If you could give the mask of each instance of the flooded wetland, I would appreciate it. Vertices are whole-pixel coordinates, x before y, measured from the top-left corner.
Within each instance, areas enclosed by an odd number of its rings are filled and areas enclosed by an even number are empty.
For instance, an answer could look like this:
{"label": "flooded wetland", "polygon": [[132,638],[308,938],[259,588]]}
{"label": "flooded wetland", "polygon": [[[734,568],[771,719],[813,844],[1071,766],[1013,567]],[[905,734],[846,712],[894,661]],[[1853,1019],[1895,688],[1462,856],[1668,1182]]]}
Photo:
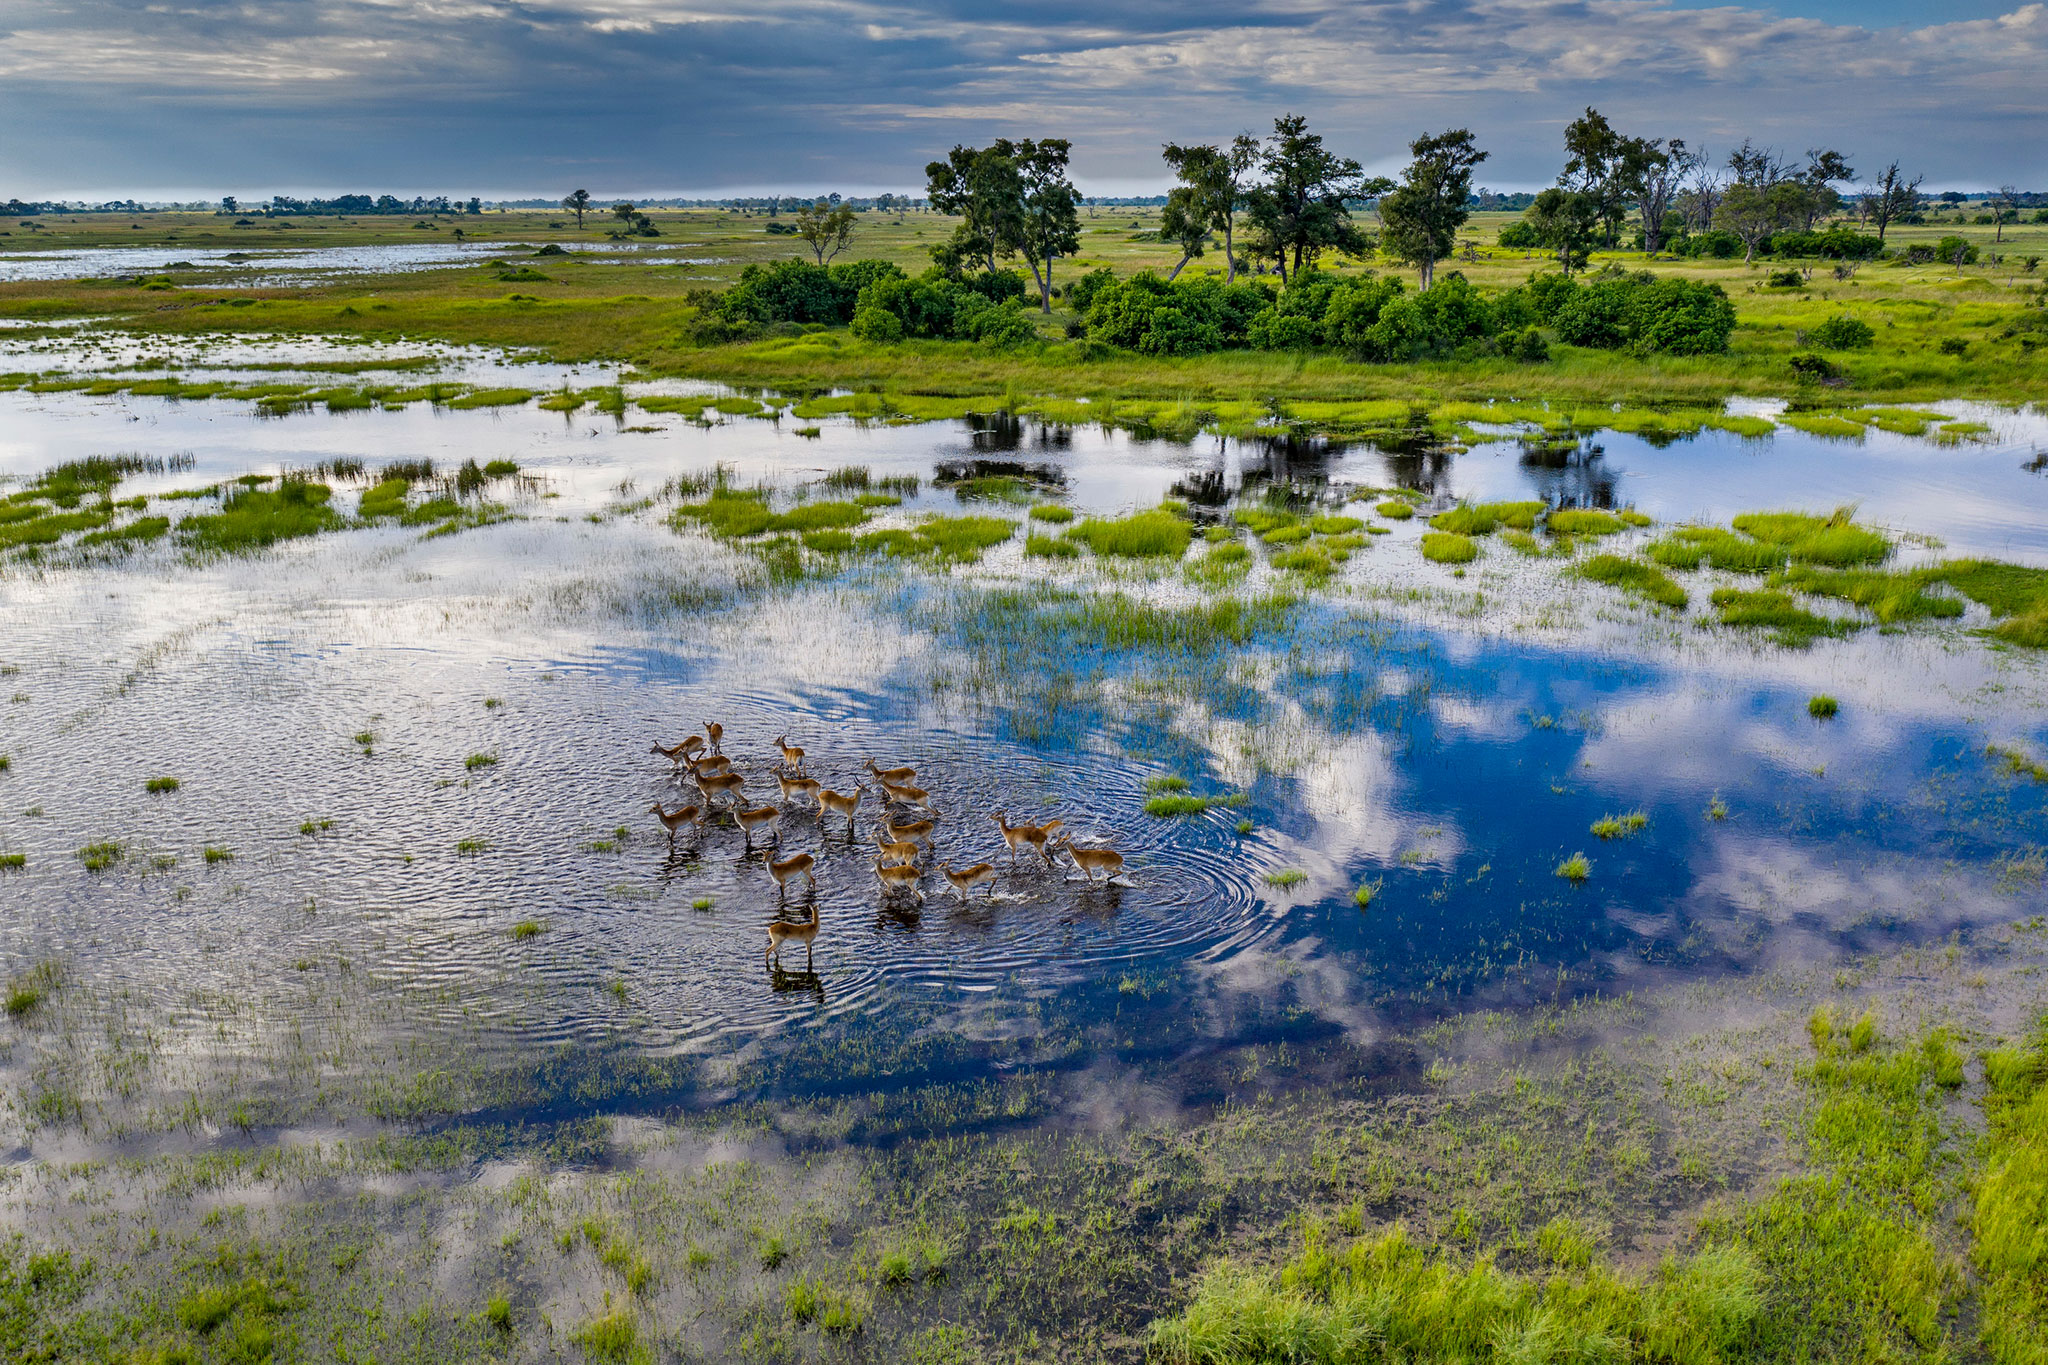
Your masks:
{"label": "flooded wetland", "polygon": [[[1444,1248],[1506,1285],[1539,1267],[1606,1266],[1647,1298],[1692,1294],[1738,1252],[1798,1281],[1800,1182],[1845,1182],[1902,1264],[1897,1298],[1763,1318],[1777,1350],[1860,1334],[1896,1359],[1937,1358],[1962,1296],[1960,1148],[1975,1140],[1985,1048],[2034,1028],[2048,948],[2048,415],[1960,401],[1812,416],[1773,402],[1684,411],[1544,404],[1105,405],[1044,399],[899,401],[857,391],[750,391],[468,347],[254,336],[191,343],[87,327],[0,332],[0,957],[10,992],[0,1031],[0,1208],[43,1270],[8,1281],[34,1310],[8,1350],[139,1360],[1219,1359],[1203,1317],[1273,1292],[1248,1266],[1336,1257],[1414,1271]],[[1920,1138],[1920,1168],[1875,1178],[1826,1126],[1862,1083],[1837,1056],[1894,1062],[1887,1121]],[[714,724],[739,791],[663,753]],[[902,768],[921,798],[885,806],[877,769]],[[859,798],[849,822],[800,779]],[[877,840],[918,844],[902,878]]]}

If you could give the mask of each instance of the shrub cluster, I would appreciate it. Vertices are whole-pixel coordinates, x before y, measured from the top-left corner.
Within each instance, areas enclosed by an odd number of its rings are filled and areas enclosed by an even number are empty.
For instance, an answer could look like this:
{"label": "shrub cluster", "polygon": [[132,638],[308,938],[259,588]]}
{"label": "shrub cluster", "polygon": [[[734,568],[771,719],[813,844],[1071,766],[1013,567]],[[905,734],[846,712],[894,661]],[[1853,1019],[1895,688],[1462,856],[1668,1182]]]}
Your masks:
{"label": "shrub cluster", "polygon": [[1647,271],[1577,283],[1555,276],[1538,276],[1526,290],[1542,321],[1552,324],[1560,340],[1573,345],[1611,349],[1625,348],[1636,354],[1700,355],[1725,351],[1736,322],[1735,309],[1719,285],[1658,276]]}
{"label": "shrub cluster", "polygon": [[1019,345],[1035,339],[1036,330],[1023,311],[1024,280],[1012,270],[954,277],[935,267],[914,280],[898,272],[876,279],[859,293],[850,318],[853,335],[864,340],[888,342],[910,338],[971,339],[995,346]]}

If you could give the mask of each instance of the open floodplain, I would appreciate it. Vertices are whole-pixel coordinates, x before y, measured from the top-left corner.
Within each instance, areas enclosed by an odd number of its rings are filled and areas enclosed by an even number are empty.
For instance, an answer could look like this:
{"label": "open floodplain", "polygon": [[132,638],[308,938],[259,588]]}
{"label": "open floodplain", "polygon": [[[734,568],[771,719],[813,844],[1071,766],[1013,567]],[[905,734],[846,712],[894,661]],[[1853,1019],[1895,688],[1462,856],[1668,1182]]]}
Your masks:
{"label": "open floodplain", "polygon": [[[0,958],[7,1358],[167,1360],[703,1360],[1551,1359],[1587,1338],[1642,1359],[1954,1358],[2032,1302],[2001,1260],[2000,1125],[2041,1080],[2048,931],[2048,418],[2036,407],[1946,401],[1810,415],[1767,400],[1676,413],[1582,405],[1358,403],[1243,410],[736,389],[448,345],[252,335],[200,340],[41,324],[0,333]],[[710,723],[771,831],[715,814],[670,833],[652,812],[705,801],[659,753]],[[878,885],[873,761],[930,793],[916,889]],[[996,815],[1123,855],[1113,880],[1004,841]],[[828,790],[870,786],[850,822],[781,783],[783,739]],[[801,853],[816,877],[777,886],[767,860]],[[984,862],[995,877],[956,894],[939,870]],[[818,929],[769,961],[769,923]]]}

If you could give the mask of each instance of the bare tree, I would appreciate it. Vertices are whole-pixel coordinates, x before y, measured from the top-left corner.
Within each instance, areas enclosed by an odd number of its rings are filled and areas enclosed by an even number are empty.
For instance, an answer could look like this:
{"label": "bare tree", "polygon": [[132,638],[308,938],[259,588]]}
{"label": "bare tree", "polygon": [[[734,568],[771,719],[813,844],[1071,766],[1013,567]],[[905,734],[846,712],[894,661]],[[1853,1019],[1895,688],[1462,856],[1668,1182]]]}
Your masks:
{"label": "bare tree", "polygon": [[1761,190],[1765,190],[1792,177],[1789,166],[1772,148],[1756,146],[1747,138],[1741,146],[1729,155],[1726,163],[1734,175],[1735,182]]}
{"label": "bare tree", "polygon": [[2007,214],[2017,220],[2018,204],[2018,192],[2015,185],[2006,184],[2000,186],[1996,193],[1988,198],[1988,206],[1994,217],[1995,243],[2002,243],[2002,227]]}
{"label": "bare tree", "polygon": [[1909,180],[1903,175],[1898,162],[1894,161],[1881,171],[1876,182],[1866,196],[1871,220],[1876,224],[1878,239],[1882,243],[1889,225],[1915,211],[1919,206],[1922,177],[1916,176]]}
{"label": "bare tree", "polygon": [[1701,147],[1696,155],[1698,159],[1686,189],[1685,216],[1689,230],[1703,231],[1709,228],[1724,191],[1724,183],[1717,168],[1712,164],[1706,149]]}

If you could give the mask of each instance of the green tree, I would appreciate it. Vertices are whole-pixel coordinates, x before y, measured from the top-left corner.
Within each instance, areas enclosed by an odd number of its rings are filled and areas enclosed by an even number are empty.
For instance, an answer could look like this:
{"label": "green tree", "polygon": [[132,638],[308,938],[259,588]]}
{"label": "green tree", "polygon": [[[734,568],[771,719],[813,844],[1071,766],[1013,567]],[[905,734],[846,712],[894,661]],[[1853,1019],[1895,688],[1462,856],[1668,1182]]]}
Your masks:
{"label": "green tree", "polygon": [[1597,110],[1589,106],[1582,117],[1568,125],[1564,138],[1568,159],[1558,182],[1560,188],[1592,197],[1606,246],[1615,247],[1629,207],[1643,192],[1645,178],[1652,169],[1669,163],[1661,142],[1625,136],[1617,132]]}
{"label": "green tree", "polygon": [[1760,245],[1773,233],[1798,220],[1809,201],[1807,188],[1801,182],[1784,180],[1766,187],[1740,180],[1729,186],[1715,212],[1713,223],[1714,228],[1732,233],[1745,243],[1745,263],[1752,261]]}
{"label": "green tree", "polygon": [[1683,138],[1672,138],[1664,148],[1662,161],[1646,169],[1638,201],[1638,210],[1643,225],[1645,251],[1654,255],[1663,248],[1665,222],[1678,206],[1685,187],[1705,161],[1704,152],[1689,149]]}
{"label": "green tree", "polygon": [[934,210],[963,218],[951,241],[931,249],[941,264],[973,258],[994,273],[999,253],[1007,254],[1018,233],[1017,221],[1022,215],[1023,184],[1017,165],[1008,152],[1009,143],[1001,141],[985,150],[955,145],[945,161],[935,161],[927,165],[929,205]]}
{"label": "green tree", "polygon": [[573,213],[576,217],[579,231],[583,224],[583,215],[591,207],[592,197],[586,189],[577,189],[561,201],[562,208]]}
{"label": "green tree", "polygon": [[796,233],[812,249],[818,265],[825,265],[849,246],[855,233],[855,214],[852,208],[843,204],[835,206],[825,199],[820,199],[811,204],[801,206],[795,211]]}
{"label": "green tree", "polygon": [[1345,200],[1374,196],[1392,187],[1386,180],[1361,181],[1362,169],[1356,161],[1328,152],[1320,135],[1309,133],[1304,116],[1288,115],[1275,120],[1274,131],[1261,148],[1261,166],[1268,180],[1247,193],[1246,206],[1261,252],[1275,259],[1284,282],[1313,265],[1323,250],[1360,253],[1369,243],[1350,218]]}
{"label": "green tree", "polygon": [[1808,201],[1803,207],[1803,229],[1811,232],[1816,217],[1837,212],[1843,199],[1833,183],[1853,181],[1856,172],[1842,154],[1831,149],[1808,149],[1808,164],[1799,178],[1808,192]]}
{"label": "green tree", "polygon": [[1020,192],[1013,230],[1006,244],[1025,257],[1038,286],[1042,311],[1049,314],[1054,262],[1061,257],[1077,254],[1079,247],[1078,195],[1068,176],[1070,141],[1063,139],[1022,140],[1013,144],[999,139],[995,149],[1008,156],[1017,169]]}
{"label": "green tree", "polygon": [[1456,233],[1469,217],[1468,201],[1473,169],[1489,155],[1478,149],[1471,131],[1459,128],[1435,136],[1425,135],[1409,144],[1414,159],[1404,173],[1401,185],[1380,198],[1378,210],[1385,229],[1380,246],[1396,258],[1418,267],[1420,289],[1426,293],[1433,284],[1435,262],[1450,255],[1456,245]]}
{"label": "green tree", "polygon": [[2002,243],[2002,232],[2004,223],[2009,217],[2016,221],[2018,216],[2018,191],[2016,185],[2006,184],[2000,186],[1996,193],[1988,197],[1987,205],[1994,217],[1995,243]]}
{"label": "green tree", "polygon": [[1177,276],[1188,261],[1200,254],[1210,234],[1221,232],[1227,259],[1227,283],[1234,283],[1237,265],[1234,243],[1235,214],[1244,202],[1246,177],[1259,160],[1259,141],[1249,134],[1239,134],[1227,150],[1208,145],[1183,147],[1167,143],[1162,154],[1181,182],[1171,193],[1162,214],[1161,236],[1181,245],[1185,254],[1168,279]]}
{"label": "green tree", "polygon": [[1566,277],[1586,266],[1601,221],[1599,201],[1592,194],[1553,187],[1540,192],[1525,213],[1525,218],[1537,231],[1544,245],[1554,252]]}

